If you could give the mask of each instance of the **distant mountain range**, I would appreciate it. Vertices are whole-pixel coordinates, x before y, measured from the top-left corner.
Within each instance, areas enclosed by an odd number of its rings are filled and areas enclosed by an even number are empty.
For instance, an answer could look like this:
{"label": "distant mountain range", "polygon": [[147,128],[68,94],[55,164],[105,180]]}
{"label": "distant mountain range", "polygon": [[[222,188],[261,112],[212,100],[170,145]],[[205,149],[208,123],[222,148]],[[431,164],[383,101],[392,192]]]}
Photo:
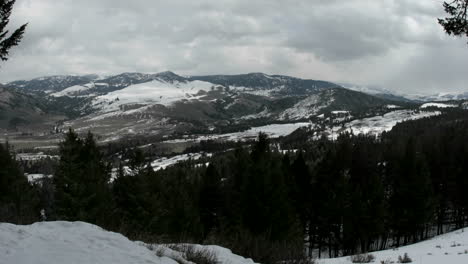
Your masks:
{"label": "distant mountain range", "polygon": [[[0,95],[0,128],[7,130],[31,130],[31,124],[43,125],[45,130],[55,127],[72,127],[79,131],[91,130],[107,138],[115,138],[126,135],[158,135],[165,136],[177,134],[204,133],[234,131],[256,125],[265,125],[277,122],[291,122],[306,121],[335,112],[345,112],[352,116],[369,116],[376,113],[385,113],[396,107],[402,109],[417,108],[420,102],[430,98],[415,97],[407,98],[384,89],[355,86],[316,80],[307,80],[287,76],[256,73],[233,75],[181,76],[169,71],[154,74],[134,73],[125,73],[113,76],[103,77],[96,75],[74,76],[54,76],[38,78],[26,81],[16,81],[3,85]],[[461,96],[440,96],[435,99],[458,100],[468,98],[468,93]]]}
{"label": "distant mountain range", "polygon": [[349,84],[341,83],[340,85],[348,89],[365,93],[384,98],[405,101],[423,102],[440,101],[463,100],[468,100],[468,92],[450,93],[424,94],[418,94],[404,93],[392,91],[387,89],[374,86],[364,86]]}

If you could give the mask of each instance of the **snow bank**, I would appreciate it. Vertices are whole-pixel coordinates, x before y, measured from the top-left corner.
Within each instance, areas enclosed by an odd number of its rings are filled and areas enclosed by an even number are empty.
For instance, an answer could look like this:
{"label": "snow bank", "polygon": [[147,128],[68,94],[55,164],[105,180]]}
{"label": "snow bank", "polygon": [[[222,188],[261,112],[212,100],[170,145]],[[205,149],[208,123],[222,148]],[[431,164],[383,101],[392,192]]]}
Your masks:
{"label": "snow bank", "polygon": [[[450,264],[464,264],[468,263],[468,230],[460,230],[442,235],[429,240],[396,249],[393,249],[371,253],[376,257],[374,263],[381,263],[381,261],[388,261],[388,263],[398,263],[398,256],[403,256],[406,252],[412,260],[412,264],[439,264],[443,263]],[[341,257],[343,258],[327,259],[323,259],[316,262],[319,264],[348,264],[352,263],[349,257]]]}
{"label": "snow bank", "polygon": [[[232,253],[232,251],[228,249],[219,246],[211,245],[186,244],[180,244],[177,246],[186,247],[192,247],[195,251],[204,252],[208,252],[216,257],[218,264],[256,264],[252,259],[243,257]],[[165,256],[169,256],[173,259],[177,260],[180,264],[192,264],[192,262],[188,262],[184,260],[184,253],[175,250],[163,245],[147,245],[145,246],[149,248],[155,252],[159,252],[159,254],[164,254]],[[145,245],[143,242],[142,245]]]}
{"label": "snow bank", "polygon": [[158,257],[152,252],[146,248],[131,241],[119,234],[106,231],[96,226],[81,222],[42,222],[27,226],[20,226],[9,224],[0,223],[0,264],[27,264],[31,263],[40,264],[79,264],[83,263],[104,264],[116,264],[141,263],[150,264],[154,263],[163,264],[178,264],[175,261],[166,257]]}
{"label": "snow bank", "polygon": [[[150,245],[140,242],[134,242],[129,240],[121,234],[106,231],[97,226],[82,222],[42,222],[24,226],[0,223],[0,264],[28,264],[32,263],[39,264],[80,264],[84,263],[103,264],[176,264],[182,263],[195,264],[184,259],[184,254],[161,245]],[[210,246],[192,245],[197,249],[208,250],[216,256],[218,263],[229,264],[255,264],[252,260],[233,254],[230,250],[217,246]]]}

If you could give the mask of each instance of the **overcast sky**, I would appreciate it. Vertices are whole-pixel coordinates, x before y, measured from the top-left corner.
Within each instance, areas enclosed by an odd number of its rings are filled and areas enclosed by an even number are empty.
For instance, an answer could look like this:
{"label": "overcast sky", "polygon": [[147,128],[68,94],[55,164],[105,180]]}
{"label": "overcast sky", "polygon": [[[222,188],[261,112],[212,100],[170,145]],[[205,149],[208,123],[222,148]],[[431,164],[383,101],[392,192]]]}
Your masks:
{"label": "overcast sky", "polygon": [[233,74],[253,72],[261,72],[332,81],[374,85],[401,91],[424,93],[458,91],[468,91],[468,40],[447,37],[437,23],[437,17],[443,16],[442,0],[227,0],[17,0],[11,22],[13,27],[25,22],[30,22],[23,42],[11,52],[10,60],[1,64],[0,81],[5,82],[20,79],[27,79],[47,75],[96,73],[105,75],[126,72],[158,72],[168,70],[187,75],[208,74]]}

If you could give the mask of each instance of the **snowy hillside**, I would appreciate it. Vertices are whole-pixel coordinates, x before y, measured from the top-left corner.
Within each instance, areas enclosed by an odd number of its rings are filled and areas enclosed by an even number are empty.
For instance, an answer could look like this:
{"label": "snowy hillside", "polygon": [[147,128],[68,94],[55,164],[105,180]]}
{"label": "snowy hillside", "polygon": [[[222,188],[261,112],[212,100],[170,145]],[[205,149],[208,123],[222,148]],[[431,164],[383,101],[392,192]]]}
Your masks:
{"label": "snowy hillside", "polygon": [[424,104],[420,107],[421,109],[434,107],[435,108],[451,108],[458,107],[458,105],[449,104],[439,103],[426,103]]}
{"label": "snowy hillside", "polygon": [[185,82],[175,82],[171,83],[158,80],[134,85],[95,98],[94,103],[96,105],[103,105],[104,110],[111,111],[120,109],[120,105],[133,104],[147,104],[151,103],[156,104],[169,105],[175,102],[187,99],[194,99],[198,95],[203,95],[202,91],[207,92],[214,86],[213,84],[201,81]]}
{"label": "snowy hillside", "polygon": [[[468,230],[460,230],[438,236],[429,240],[403,247],[382,251],[372,253],[375,257],[374,263],[398,263],[398,256],[403,256],[406,252],[413,261],[410,263],[419,264],[464,264],[468,263]],[[350,257],[341,257],[343,258],[327,259],[323,259],[316,262],[319,264],[350,264],[352,262]]]}
{"label": "snowy hillside", "polygon": [[[26,226],[22,226],[0,223],[0,264],[61,264],[65,263],[70,264],[86,263],[101,264],[180,264],[178,263],[189,264],[194,263],[184,259],[186,254],[160,245],[149,245],[139,242],[133,242],[120,234],[106,231],[94,225],[82,222],[42,222]],[[209,252],[215,256],[220,263],[239,264],[255,264],[252,260],[232,254],[230,250],[216,246],[209,246],[193,245],[193,249]]]}
{"label": "snowy hillside", "polygon": [[383,133],[381,132],[390,131],[397,123],[409,120],[415,120],[428,117],[440,115],[442,113],[439,111],[421,111],[421,112],[410,110],[400,110],[396,111],[393,111],[380,116],[376,116],[368,118],[360,119],[352,121],[346,124],[342,127],[335,127],[332,132],[335,139],[339,133],[347,131],[356,134],[370,134],[377,135]]}

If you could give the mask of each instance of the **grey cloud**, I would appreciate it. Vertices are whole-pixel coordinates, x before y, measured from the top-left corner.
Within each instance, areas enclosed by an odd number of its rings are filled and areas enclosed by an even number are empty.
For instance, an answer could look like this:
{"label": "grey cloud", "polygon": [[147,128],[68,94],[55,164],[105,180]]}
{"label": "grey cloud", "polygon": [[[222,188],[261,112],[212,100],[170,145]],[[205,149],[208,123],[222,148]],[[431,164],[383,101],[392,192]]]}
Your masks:
{"label": "grey cloud", "polygon": [[[422,90],[436,87],[442,90],[463,89],[468,77],[462,74],[452,74],[468,66],[466,56],[468,49],[461,41],[446,37],[436,22],[436,18],[444,14],[439,2],[422,0],[351,0],[347,1],[329,0],[203,0],[197,1],[181,0],[161,1],[139,0],[76,0],[17,0],[12,21],[14,27],[29,20],[30,25],[23,41],[12,53],[10,60],[0,67],[0,82],[54,74],[81,74],[92,73],[109,74],[131,71],[153,72],[170,70],[183,74],[200,74],[260,72],[286,74],[307,78],[386,85],[402,90]],[[428,62],[443,64],[444,68],[439,70],[435,67],[429,67]]]}

